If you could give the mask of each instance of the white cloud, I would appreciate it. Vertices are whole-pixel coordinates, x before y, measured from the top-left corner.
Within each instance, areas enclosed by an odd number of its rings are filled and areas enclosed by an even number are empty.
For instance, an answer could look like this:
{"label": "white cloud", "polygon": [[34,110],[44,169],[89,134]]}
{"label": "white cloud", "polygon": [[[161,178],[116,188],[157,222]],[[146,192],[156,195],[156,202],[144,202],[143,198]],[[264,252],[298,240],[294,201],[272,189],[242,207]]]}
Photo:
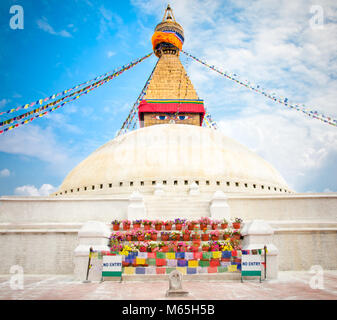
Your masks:
{"label": "white cloud", "polygon": [[6,168],[0,171],[0,177],[6,177],[10,176],[10,170]]}
{"label": "white cloud", "polygon": [[[312,3],[304,0],[286,1],[274,1],[262,0],[251,3],[239,0],[226,2],[221,0],[173,0],[169,3],[173,9],[176,20],[183,26],[185,34],[184,50],[221,69],[230,71],[267,89],[296,103],[302,103],[312,109],[337,118],[337,41],[337,2],[319,0],[314,3],[323,7],[325,25],[322,30],[315,30],[310,27],[311,15],[310,10]],[[333,127],[276,103],[225,78],[194,61],[190,61],[187,66],[187,70],[200,98],[205,100],[206,106],[225,134],[244,144],[264,158],[279,170],[291,187],[298,191],[314,190],[321,191],[325,189],[336,190],[337,130]],[[150,1],[132,0],[133,5],[137,7],[141,13],[156,16],[160,23],[167,2],[155,0]],[[181,60],[187,60],[182,53]]]}
{"label": "white cloud", "polygon": [[41,19],[37,20],[37,22],[38,28],[50,34],[65,37],[72,37],[72,36],[68,31],[64,30],[58,31],[60,32],[55,31],[53,27],[50,25],[45,17],[44,17]]}
{"label": "white cloud", "polygon": [[12,154],[18,154],[35,157],[41,160],[52,163],[61,164],[67,161],[67,154],[64,149],[56,141],[54,134],[50,128],[42,129],[38,126],[32,125],[27,125],[8,132],[0,136],[0,151]]}
{"label": "white cloud", "polygon": [[112,51],[108,51],[107,53],[107,57],[110,58],[116,54],[116,53]]}
{"label": "white cloud", "polygon": [[2,107],[6,105],[6,103],[7,105],[10,100],[6,99],[1,99],[0,102],[0,107]]}
{"label": "white cloud", "polygon": [[39,189],[37,188],[33,185],[26,185],[18,187],[14,190],[15,195],[24,196],[47,196],[56,191],[58,189],[57,188],[49,184],[43,184]]}

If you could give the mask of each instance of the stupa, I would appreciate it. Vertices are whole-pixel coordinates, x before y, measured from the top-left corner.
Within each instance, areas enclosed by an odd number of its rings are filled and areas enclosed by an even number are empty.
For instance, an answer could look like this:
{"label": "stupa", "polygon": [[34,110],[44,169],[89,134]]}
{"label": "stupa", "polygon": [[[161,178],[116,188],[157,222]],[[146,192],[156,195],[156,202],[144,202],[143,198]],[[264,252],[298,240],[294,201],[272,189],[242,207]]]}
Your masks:
{"label": "stupa", "polygon": [[182,26],[176,22],[172,10],[168,7],[161,22],[156,27],[152,39],[153,49],[158,61],[146,93],[138,108],[139,129],[118,136],[100,147],[75,167],[66,177],[57,192],[47,197],[33,197],[1,196],[0,201],[0,252],[3,260],[0,266],[0,274],[7,274],[13,265],[21,265],[26,273],[51,274],[70,274],[74,272],[74,259],[78,273],[85,274],[87,270],[89,247],[106,248],[111,232],[111,220],[116,219],[158,219],[210,217],[214,219],[240,217],[245,223],[243,234],[246,248],[268,245],[268,272],[272,271],[272,277],[277,276],[277,270],[307,270],[313,265],[319,265],[327,269],[337,269],[336,239],[337,229],[336,213],[337,193],[312,193],[300,194],[291,190],[281,175],[273,166],[256,154],[237,142],[223,135],[220,131],[202,126],[205,113],[204,101],[199,97],[179,59],[179,53],[184,41],[184,32]]}
{"label": "stupa", "polygon": [[263,159],[235,141],[210,128],[202,127],[203,119],[205,113],[204,102],[200,99],[179,58],[184,39],[184,30],[175,20],[172,10],[168,5],[162,21],[156,27],[152,39],[154,53],[159,58],[145,95],[139,106],[139,129],[116,138],[102,146],[72,170],[63,182],[60,188],[54,195],[63,196],[98,194],[122,194],[138,191],[146,195],[152,194],[155,185],[162,184],[167,195],[188,197],[191,186],[197,185],[205,199],[218,190],[228,193],[261,193],[276,194],[292,192],[278,171]]}

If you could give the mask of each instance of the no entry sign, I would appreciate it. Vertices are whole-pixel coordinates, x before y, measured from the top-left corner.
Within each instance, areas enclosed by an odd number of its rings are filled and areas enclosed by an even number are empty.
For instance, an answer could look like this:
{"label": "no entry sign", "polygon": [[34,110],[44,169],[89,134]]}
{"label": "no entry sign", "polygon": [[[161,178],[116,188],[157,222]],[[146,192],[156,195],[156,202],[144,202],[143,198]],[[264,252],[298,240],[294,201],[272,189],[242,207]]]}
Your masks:
{"label": "no entry sign", "polygon": [[261,255],[259,254],[244,254],[242,255],[241,268],[241,279],[242,281],[242,276],[259,276],[261,281],[262,266],[261,263]]}
{"label": "no entry sign", "polygon": [[106,255],[108,256],[103,256],[103,261],[102,276],[105,277],[121,277],[122,275],[122,256],[120,255],[111,256]]}

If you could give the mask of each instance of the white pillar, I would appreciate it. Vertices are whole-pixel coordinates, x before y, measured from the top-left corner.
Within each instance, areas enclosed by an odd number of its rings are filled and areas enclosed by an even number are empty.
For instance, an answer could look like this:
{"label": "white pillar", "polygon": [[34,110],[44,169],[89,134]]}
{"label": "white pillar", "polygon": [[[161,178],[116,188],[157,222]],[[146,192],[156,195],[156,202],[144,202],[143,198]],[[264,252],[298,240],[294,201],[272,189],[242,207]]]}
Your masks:
{"label": "white pillar", "polygon": [[[109,245],[109,238],[111,234],[110,228],[105,224],[101,222],[93,221],[89,221],[82,226],[78,233],[79,244],[74,251],[74,262],[75,266],[74,270],[75,278],[79,280],[86,280],[90,247],[95,251],[110,251]],[[89,272],[88,280],[95,281],[99,281],[101,278],[101,271],[96,268],[92,268]]]}
{"label": "white pillar", "polygon": [[128,212],[127,210],[128,220],[142,219],[146,218],[146,210],[144,202],[143,197],[140,192],[136,191],[131,194],[131,195],[129,199]]}
{"label": "white pillar", "polygon": [[230,219],[230,208],[227,202],[227,197],[224,192],[223,192],[219,190],[214,193],[214,194],[211,200],[210,210],[211,218],[215,220],[221,220],[226,219],[228,222]]}
{"label": "white pillar", "polygon": [[269,224],[262,220],[253,220],[248,223],[244,224],[241,233],[244,237],[242,244],[242,250],[263,249],[266,244],[267,249],[266,264],[267,274],[266,272],[267,279],[277,279],[278,273],[278,250],[272,241],[274,230]]}

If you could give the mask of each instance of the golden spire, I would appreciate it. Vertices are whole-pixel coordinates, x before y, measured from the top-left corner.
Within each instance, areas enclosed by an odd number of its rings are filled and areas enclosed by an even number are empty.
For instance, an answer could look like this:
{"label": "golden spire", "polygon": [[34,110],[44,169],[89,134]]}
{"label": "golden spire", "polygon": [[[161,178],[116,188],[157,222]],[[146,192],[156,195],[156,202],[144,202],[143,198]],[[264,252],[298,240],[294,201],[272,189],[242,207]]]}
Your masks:
{"label": "golden spire", "polygon": [[179,55],[179,49],[181,51],[184,40],[184,31],[181,25],[177,23],[174,17],[173,12],[170,6],[168,5],[165,11],[162,21],[156,26],[155,31],[152,37],[153,50],[157,57],[159,57],[163,54],[172,54]]}
{"label": "golden spire", "polygon": [[201,126],[205,112],[202,99],[200,100],[179,58],[179,53],[182,48],[184,40],[184,32],[182,27],[176,21],[170,6],[168,5],[165,11],[162,22],[158,24],[152,37],[153,50],[159,59],[150,81],[145,95],[139,106],[139,110],[140,127],[168,123],[187,124]]}

